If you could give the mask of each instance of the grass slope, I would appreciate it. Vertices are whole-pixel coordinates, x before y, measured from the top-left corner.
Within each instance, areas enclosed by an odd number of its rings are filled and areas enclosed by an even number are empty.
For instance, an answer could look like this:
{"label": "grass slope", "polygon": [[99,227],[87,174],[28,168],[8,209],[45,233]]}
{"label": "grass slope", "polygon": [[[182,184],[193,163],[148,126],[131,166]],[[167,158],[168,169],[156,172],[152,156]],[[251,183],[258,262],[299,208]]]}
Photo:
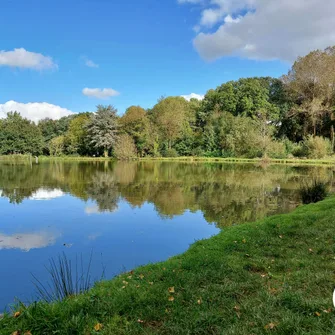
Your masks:
{"label": "grass slope", "polygon": [[37,303],[27,307],[19,306],[20,316],[6,315],[0,322],[0,334],[9,334],[19,330],[21,335],[28,331],[32,334],[132,334],[223,334],[228,335],[285,334],[289,335],[302,334],[319,335],[334,334],[334,310],[332,304],[332,292],[335,285],[335,196],[319,203],[301,207],[289,214],[270,217],[261,221],[228,228],[216,236],[193,244],[187,252],[164,262],[138,268],[132,272],[123,274],[112,280],[99,283],[87,293],[53,304]]}

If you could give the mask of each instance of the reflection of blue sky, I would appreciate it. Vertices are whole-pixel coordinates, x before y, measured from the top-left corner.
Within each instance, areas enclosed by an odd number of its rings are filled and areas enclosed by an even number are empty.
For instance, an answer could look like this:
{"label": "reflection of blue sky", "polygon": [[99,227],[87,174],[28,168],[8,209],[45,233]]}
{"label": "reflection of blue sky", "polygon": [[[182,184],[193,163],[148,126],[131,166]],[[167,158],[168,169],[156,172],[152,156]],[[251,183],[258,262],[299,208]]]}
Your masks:
{"label": "reflection of blue sky", "polygon": [[[72,259],[79,255],[85,260],[89,259],[93,250],[92,273],[92,278],[100,278],[102,271],[102,262],[106,268],[106,278],[110,278],[124,269],[130,269],[139,265],[163,260],[184,251],[197,239],[206,238],[220,231],[213,225],[208,225],[201,212],[192,213],[187,211],[182,215],[169,219],[165,219],[159,216],[155,209],[153,204],[146,203],[141,207],[134,208],[124,200],[120,200],[118,204],[118,210],[114,212],[103,212],[98,215],[87,215],[97,213],[98,209],[94,201],[83,201],[68,194],[64,194],[49,192],[45,195],[44,191],[34,195],[38,199],[49,197],[51,201],[25,201],[18,205],[9,204],[5,199],[0,198],[1,217],[0,224],[0,246],[0,263],[6,270],[1,279],[0,302],[0,312],[7,303],[12,302],[14,297],[30,300],[35,289],[30,280],[31,272],[43,282],[47,281],[47,274],[44,267],[52,257],[56,257],[63,252]],[[65,247],[72,244],[71,248]]]}

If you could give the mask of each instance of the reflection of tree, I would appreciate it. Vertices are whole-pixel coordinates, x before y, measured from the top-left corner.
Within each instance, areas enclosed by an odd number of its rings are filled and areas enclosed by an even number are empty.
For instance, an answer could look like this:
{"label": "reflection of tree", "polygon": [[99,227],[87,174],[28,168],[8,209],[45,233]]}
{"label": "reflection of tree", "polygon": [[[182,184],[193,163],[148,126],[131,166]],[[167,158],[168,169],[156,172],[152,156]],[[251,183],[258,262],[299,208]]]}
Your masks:
{"label": "reflection of tree", "polygon": [[104,212],[108,211],[113,212],[118,208],[119,194],[117,186],[115,183],[115,178],[113,174],[108,172],[96,172],[91,179],[86,191],[87,196],[95,201],[98,205],[99,211]]}
{"label": "reflection of tree", "polygon": [[58,162],[35,165],[8,165],[0,164],[0,188],[2,192],[2,197],[8,197],[12,203],[19,203],[25,198],[31,197],[38,189],[42,188],[50,190],[59,189],[85,201],[90,199],[96,202],[99,211],[116,211],[120,196],[133,206],[142,206],[145,202],[152,203],[159,214],[165,217],[170,217],[183,214],[185,210],[196,211],[202,211],[206,220],[215,223],[219,226],[224,226],[258,219],[270,214],[285,212],[297,205],[297,190],[303,181],[316,177],[332,184],[333,174],[333,169],[329,167],[304,167],[272,166],[264,167],[252,165],[178,163],[150,161],[147,162]]}

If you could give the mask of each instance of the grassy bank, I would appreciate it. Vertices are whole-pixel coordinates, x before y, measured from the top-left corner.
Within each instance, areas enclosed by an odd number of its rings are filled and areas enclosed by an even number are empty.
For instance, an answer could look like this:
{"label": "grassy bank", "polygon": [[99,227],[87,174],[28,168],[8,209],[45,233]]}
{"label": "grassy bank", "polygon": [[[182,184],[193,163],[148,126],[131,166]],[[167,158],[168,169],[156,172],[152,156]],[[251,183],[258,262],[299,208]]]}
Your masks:
{"label": "grassy bank", "polygon": [[302,165],[335,165],[335,157],[331,157],[323,159],[303,159],[299,158],[289,159],[284,159],[262,158],[233,158],[235,157],[230,158],[210,157],[193,157],[186,156],[182,157],[162,157],[152,158],[153,157],[146,158],[140,158],[141,161],[151,160],[164,161],[197,162],[207,162],[230,163],[228,162],[235,163],[256,163],[260,164],[264,163],[271,164],[279,164]]}
{"label": "grassy bank", "polygon": [[[182,157],[150,157],[134,159],[140,161],[164,161],[187,162],[204,162],[215,163],[213,162],[222,163],[239,163],[246,164],[244,163],[265,164],[277,164],[300,165],[335,165],[335,157],[330,157],[322,159],[306,159],[296,158],[292,159],[252,158],[239,158],[201,157],[196,157],[184,156]],[[58,157],[52,156],[38,156],[38,162],[53,161],[108,161],[114,159],[111,157],[106,158],[104,157],[70,156],[62,156]],[[23,162],[36,162],[35,156],[27,155],[0,155],[0,162],[20,163]]]}
{"label": "grassy bank", "polygon": [[19,315],[6,315],[0,322],[0,334],[10,334],[19,330],[21,335],[28,331],[32,334],[155,334],[223,334],[227,335],[252,334],[302,334],[319,335],[332,334],[334,330],[334,310],[332,304],[332,294],[335,284],[335,242],[335,196],[320,203],[301,207],[289,214],[271,217],[261,221],[228,228],[216,236],[193,244],[187,252],[162,263],[144,266],[111,280],[99,283],[87,293],[53,304],[36,303],[27,308],[18,306],[15,310]]}

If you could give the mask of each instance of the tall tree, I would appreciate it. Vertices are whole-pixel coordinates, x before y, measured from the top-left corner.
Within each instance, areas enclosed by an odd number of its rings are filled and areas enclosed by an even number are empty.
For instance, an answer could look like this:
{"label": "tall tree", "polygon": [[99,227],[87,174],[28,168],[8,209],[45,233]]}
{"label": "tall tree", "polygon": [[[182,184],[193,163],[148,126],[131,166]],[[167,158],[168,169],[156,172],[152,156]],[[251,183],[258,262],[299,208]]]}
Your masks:
{"label": "tall tree", "polygon": [[[328,116],[332,121],[334,118],[334,103],[335,81],[334,73],[335,69],[335,48],[329,48],[324,51],[317,50],[310,53],[304,57],[299,57],[287,75],[283,77],[283,81],[295,99],[295,105],[288,114],[288,118],[296,118],[303,114],[304,124],[303,130],[305,135],[311,133],[315,136],[322,131],[324,119]],[[333,142],[334,140],[334,131],[333,122],[330,122],[330,129],[327,130]]]}
{"label": "tall tree", "polygon": [[132,106],[127,109],[125,113],[120,119],[120,127],[122,127],[122,130],[132,137],[135,143],[137,149],[141,157],[147,149],[149,134],[149,120],[147,114],[145,110],[139,106]]}
{"label": "tall tree", "polygon": [[109,105],[108,106],[98,105],[96,113],[92,114],[87,126],[87,130],[90,141],[97,150],[102,149],[105,157],[108,157],[110,151],[116,143],[118,135],[119,127],[118,121],[117,110],[113,106]]}
{"label": "tall tree", "polygon": [[66,132],[67,151],[72,154],[87,155],[91,150],[88,139],[87,132],[87,126],[90,120],[90,113],[82,113],[77,116],[71,120],[67,133]]}
{"label": "tall tree", "polygon": [[157,126],[160,130],[163,139],[166,139],[168,148],[171,149],[173,142],[181,136],[183,128],[185,124],[186,119],[189,112],[189,107],[188,103],[184,98],[180,97],[169,97],[159,101],[154,107],[152,111],[152,119]]}
{"label": "tall tree", "polygon": [[43,138],[40,130],[35,123],[29,120],[22,117],[19,113],[15,112],[8,113],[6,118],[1,121],[0,126],[0,154],[18,154],[30,153],[36,155],[42,153],[43,143]]}

